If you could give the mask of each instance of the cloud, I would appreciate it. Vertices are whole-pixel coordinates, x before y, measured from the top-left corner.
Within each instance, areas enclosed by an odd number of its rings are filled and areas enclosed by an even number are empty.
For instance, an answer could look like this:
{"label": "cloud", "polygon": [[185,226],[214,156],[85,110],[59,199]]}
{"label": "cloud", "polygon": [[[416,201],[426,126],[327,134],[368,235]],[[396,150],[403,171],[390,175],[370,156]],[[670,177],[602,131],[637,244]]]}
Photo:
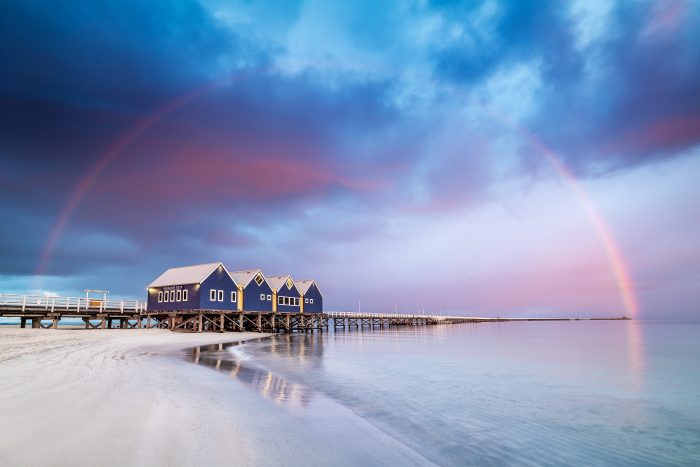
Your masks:
{"label": "cloud", "polygon": [[[695,52],[700,46],[697,7],[682,1],[666,7],[662,2],[648,6],[636,4],[617,4],[609,11],[596,12],[605,28],[592,29],[587,22],[594,9],[583,14],[577,5],[571,13],[551,2],[519,2],[486,8],[494,2],[469,3],[435,7],[445,16],[450,15],[452,25],[459,28],[460,33],[435,50],[435,73],[440,78],[463,86],[478,87],[526,63],[536,64],[541,83],[527,116],[517,121],[558,152],[579,175],[585,176],[632,167],[664,158],[677,156],[700,142],[700,134],[695,123],[700,111],[700,94],[692,78],[700,73],[700,63]],[[503,114],[510,114],[509,103],[487,98],[482,104],[494,107]],[[490,10],[487,16],[480,10]]]}
{"label": "cloud", "polygon": [[[0,50],[3,54],[3,85],[0,91],[0,156],[2,160],[0,213],[17,228],[0,233],[0,275],[32,275],[52,233],[58,239],[48,273],[120,282],[122,290],[138,287],[165,266],[221,259],[245,267],[261,266],[311,276],[318,270],[331,279],[325,289],[337,295],[358,276],[378,279],[395,273],[397,290],[415,268],[435,270],[454,259],[452,278],[473,263],[443,245],[461,245],[454,230],[470,233],[470,227],[454,220],[530,195],[556,175],[526,136],[533,136],[559,155],[578,177],[585,180],[604,174],[617,177],[693,155],[700,136],[700,98],[694,78],[700,74],[698,7],[687,2],[597,5],[579,1],[567,9],[555,2],[480,2],[353,3],[304,2],[134,1],[62,4],[32,0],[0,4]],[[566,277],[597,274],[600,264],[586,264],[586,252],[552,265]],[[491,264],[487,255],[477,254],[473,268],[493,267],[493,275],[484,274],[483,288],[489,288],[508,264]],[[546,272],[529,282],[538,296],[563,284],[546,284]],[[485,215],[483,236],[497,236],[500,221]],[[77,208],[66,217],[65,205],[76,192]],[[530,259],[517,241],[513,256]],[[532,215],[513,208],[508,215],[516,219]],[[601,290],[604,280],[588,280],[591,290]],[[512,297],[526,298],[528,285]],[[561,303],[574,300],[562,291]],[[343,300],[355,301],[354,289]]]}

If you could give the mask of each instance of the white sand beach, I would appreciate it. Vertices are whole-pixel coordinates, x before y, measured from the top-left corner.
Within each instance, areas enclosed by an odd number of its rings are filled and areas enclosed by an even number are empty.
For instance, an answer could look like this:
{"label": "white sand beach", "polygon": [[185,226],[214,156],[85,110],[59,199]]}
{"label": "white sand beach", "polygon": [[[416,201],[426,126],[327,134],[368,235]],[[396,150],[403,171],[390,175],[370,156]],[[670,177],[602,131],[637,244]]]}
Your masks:
{"label": "white sand beach", "polygon": [[[69,466],[98,465],[347,465],[349,458],[353,463],[392,464],[424,464],[425,460],[400,444],[387,439],[363,420],[350,414],[329,418],[322,414],[305,429],[291,413],[264,405],[259,396],[225,375],[172,357],[178,350],[199,345],[264,337],[259,333],[193,334],[175,333],[164,330],[49,330],[2,328],[0,332],[0,465],[14,466],[49,465]],[[344,443],[342,434],[347,432],[368,440],[361,445]],[[319,443],[321,433],[329,430],[325,423],[337,424],[329,429],[340,436]]]}
{"label": "white sand beach", "polygon": [[[224,416],[224,412],[207,403],[210,397],[206,379],[183,381],[182,375],[171,366],[180,362],[154,358],[158,354],[200,344],[259,338],[257,333],[226,334],[196,334],[174,333],[163,330],[66,330],[6,329],[0,329],[0,399],[2,403],[0,422],[0,465],[81,465],[128,464],[195,465],[200,463],[203,451],[221,464],[230,453],[222,447],[222,440],[231,440],[240,428],[240,420]],[[235,456],[243,462],[251,461],[248,450],[238,448]]]}

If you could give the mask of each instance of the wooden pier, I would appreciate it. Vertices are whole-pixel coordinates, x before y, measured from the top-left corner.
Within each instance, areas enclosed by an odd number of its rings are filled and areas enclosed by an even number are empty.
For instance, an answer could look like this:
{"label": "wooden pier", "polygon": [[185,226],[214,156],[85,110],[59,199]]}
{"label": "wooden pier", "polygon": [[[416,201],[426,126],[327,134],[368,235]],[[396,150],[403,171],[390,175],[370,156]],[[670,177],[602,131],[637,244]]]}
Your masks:
{"label": "wooden pier", "polygon": [[529,321],[566,321],[596,318],[496,318],[415,314],[398,314],[338,312],[318,313],[281,313],[250,311],[193,310],[171,311],[147,311],[145,302],[86,298],[52,297],[24,295],[0,294],[0,317],[19,318],[21,327],[25,328],[29,322],[32,328],[57,328],[61,318],[82,319],[85,329],[113,329],[160,328],[183,332],[237,332],[248,331],[273,333],[286,332],[321,332],[371,328],[381,329],[399,326],[419,326],[490,322]]}

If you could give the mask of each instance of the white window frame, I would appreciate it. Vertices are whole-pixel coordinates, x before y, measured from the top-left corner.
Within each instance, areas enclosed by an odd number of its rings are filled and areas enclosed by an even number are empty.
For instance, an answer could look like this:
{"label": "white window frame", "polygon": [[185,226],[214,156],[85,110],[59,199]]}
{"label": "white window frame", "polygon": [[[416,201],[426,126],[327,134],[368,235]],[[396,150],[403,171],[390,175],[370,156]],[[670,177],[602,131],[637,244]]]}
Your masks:
{"label": "white window frame", "polygon": [[217,296],[218,302],[223,302],[224,300],[224,291],[222,290],[218,290],[217,292]]}
{"label": "white window frame", "polygon": [[176,300],[177,302],[181,302],[182,300],[182,291],[183,290],[179,289],[176,294]]}
{"label": "white window frame", "polygon": [[265,294],[260,294],[260,300],[263,301],[265,300]]}
{"label": "white window frame", "polygon": [[164,297],[163,302],[165,303],[169,303],[169,291],[165,290],[167,291],[164,291]]}
{"label": "white window frame", "polygon": [[175,290],[171,290],[170,293],[170,302],[175,302],[175,299],[176,295]]}
{"label": "white window frame", "polygon": [[237,293],[236,291],[232,291],[231,294],[231,301],[232,303],[236,303],[237,301]]}
{"label": "white window frame", "polygon": [[[257,274],[254,279],[254,280],[259,287],[264,281],[264,279],[261,274]],[[260,279],[259,283],[258,280],[258,279]]]}
{"label": "white window frame", "polygon": [[158,294],[158,300],[157,298],[158,303],[162,303],[163,301],[163,291],[159,291]]}
{"label": "white window frame", "polygon": [[309,299],[308,298],[304,298],[304,303],[309,303]]}
{"label": "white window frame", "polygon": [[215,302],[216,300],[217,294],[217,290],[215,289],[210,289],[210,296],[209,298],[210,302]]}
{"label": "white window frame", "polygon": [[266,297],[267,301],[271,301],[272,299],[272,295],[268,294]]}
{"label": "white window frame", "polygon": [[182,292],[182,301],[187,302],[188,300],[188,291],[187,289],[183,289]]}
{"label": "white window frame", "polygon": [[313,301],[313,298],[311,298],[310,300],[309,298],[309,303],[311,304],[315,303]]}
{"label": "white window frame", "polygon": [[278,296],[278,306],[284,304],[283,302],[283,298],[282,296]]}

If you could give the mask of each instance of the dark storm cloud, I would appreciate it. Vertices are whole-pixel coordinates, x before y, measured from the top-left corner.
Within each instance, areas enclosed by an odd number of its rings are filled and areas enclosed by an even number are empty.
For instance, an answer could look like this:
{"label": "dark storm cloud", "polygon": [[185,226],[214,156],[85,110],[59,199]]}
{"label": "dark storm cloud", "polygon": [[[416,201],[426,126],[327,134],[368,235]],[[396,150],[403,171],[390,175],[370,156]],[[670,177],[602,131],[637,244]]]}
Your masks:
{"label": "dark storm cloud", "polygon": [[[22,213],[21,235],[9,234],[3,240],[4,255],[1,274],[30,274],[53,234],[60,240],[52,254],[52,273],[65,274],[90,265],[89,257],[122,264],[147,247],[153,254],[178,252],[183,258],[201,255],[203,237],[213,247],[245,248],[256,241],[239,229],[279,223],[307,204],[345,193],[373,190],[382,180],[367,174],[369,162],[335,157],[354,132],[377,134],[396,120],[396,114],[384,100],[391,83],[362,80],[334,88],[306,74],[285,78],[269,68],[267,52],[252,46],[221,27],[194,2],[37,3],[3,4],[1,31],[4,56],[0,144],[4,164],[2,206],[18,206]],[[90,177],[91,167],[151,115],[160,115],[117,152],[105,169]],[[192,92],[197,96],[165,111],[174,102]],[[75,211],[65,210],[71,195],[78,200]],[[64,220],[68,222],[64,231],[55,229]],[[106,248],[88,248],[102,242]]]}
{"label": "dark storm cloud", "polygon": [[59,2],[31,1],[3,2],[0,8],[0,51],[3,55],[0,124],[2,152],[19,164],[37,161],[63,167],[90,159],[106,138],[112,136],[136,117],[164,100],[204,79],[212,72],[210,63],[222,57],[231,56],[251,62],[264,61],[264,56],[249,57],[240,39],[211,23],[197,2],[145,2],[131,1]]}
{"label": "dark storm cloud", "polygon": [[[491,22],[481,31],[468,29],[464,38],[435,51],[435,69],[438,76],[468,89],[488,80],[495,73],[521,63],[537,63],[544,84],[532,115],[524,122],[527,129],[560,154],[579,175],[617,170],[676,155],[700,142],[700,89],[697,85],[700,65],[700,8],[691,2],[675,1],[638,4],[623,2],[615,5],[608,24],[603,39],[587,47],[577,48],[575,32],[579,18],[556,2],[519,2],[500,4]],[[450,12],[455,24],[469,24],[466,20],[484,3],[460,2],[456,4],[435,6],[441,11]],[[508,108],[498,110],[507,114]]]}
{"label": "dark storm cloud", "polygon": [[570,22],[562,18],[562,4],[554,1],[522,1],[500,4],[493,24],[481,30],[469,25],[468,19],[477,14],[477,10],[484,7],[484,2],[450,2],[436,5],[441,12],[445,13],[452,25],[460,25],[466,28],[463,38],[435,51],[434,55],[436,71],[439,75],[457,82],[474,83],[488,78],[490,74],[505,64],[541,56],[545,58],[545,75],[556,76],[560,80],[565,76],[578,74],[581,65],[578,57],[573,52],[573,41]]}

